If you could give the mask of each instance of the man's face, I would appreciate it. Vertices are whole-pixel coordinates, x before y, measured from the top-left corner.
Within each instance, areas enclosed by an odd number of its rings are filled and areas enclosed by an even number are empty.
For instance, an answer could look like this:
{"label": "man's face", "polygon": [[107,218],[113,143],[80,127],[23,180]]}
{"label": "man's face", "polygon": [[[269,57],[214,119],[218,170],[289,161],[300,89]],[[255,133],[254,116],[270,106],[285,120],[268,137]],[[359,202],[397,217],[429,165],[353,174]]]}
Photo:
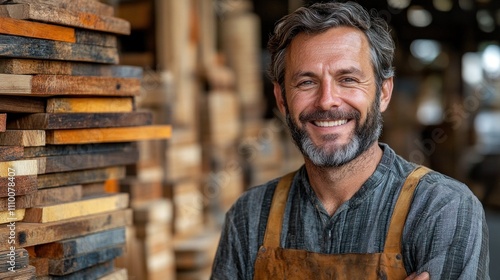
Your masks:
{"label": "man's face", "polygon": [[310,35],[302,33],[293,39],[287,51],[285,78],[286,96],[283,100],[280,87],[275,84],[275,96],[281,111],[286,114],[288,124],[291,130],[293,138],[306,157],[316,165],[326,167],[340,166],[349,162],[368,149],[379,137],[382,124],[381,112],[387,108],[392,90],[392,79],[385,81],[380,94],[376,94],[376,82],[370,58],[369,44],[364,34],[356,29],[348,27],[337,27],[322,33]]}

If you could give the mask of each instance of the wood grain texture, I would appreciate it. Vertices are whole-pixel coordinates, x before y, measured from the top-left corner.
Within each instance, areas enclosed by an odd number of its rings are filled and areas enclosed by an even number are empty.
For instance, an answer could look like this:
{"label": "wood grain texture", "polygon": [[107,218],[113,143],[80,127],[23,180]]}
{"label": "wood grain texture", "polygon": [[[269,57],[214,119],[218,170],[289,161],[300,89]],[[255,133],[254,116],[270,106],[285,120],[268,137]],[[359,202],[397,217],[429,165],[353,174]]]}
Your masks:
{"label": "wood grain texture", "polygon": [[38,175],[38,161],[35,159],[28,160],[18,160],[14,161],[0,162],[0,177],[12,177],[14,180],[18,176],[34,175]]}
{"label": "wood grain texture", "polygon": [[5,114],[0,113],[0,132],[4,132],[6,130],[7,114],[3,113]]}
{"label": "wood grain texture", "polygon": [[114,64],[118,64],[119,60],[118,49],[93,45],[75,44],[71,43],[54,41],[41,39],[21,37],[8,35],[0,35],[0,56],[16,58],[46,59],[51,60],[77,61],[103,63]]}
{"label": "wood grain texture", "polygon": [[22,158],[24,154],[24,147],[18,146],[0,146],[0,161],[10,161],[17,160]]}
{"label": "wood grain texture", "polygon": [[[45,258],[40,258],[32,256],[30,256],[29,260],[29,264],[34,267],[36,268],[36,275],[37,277],[48,276],[48,272],[49,260]],[[35,278],[38,279],[40,278]]]}
{"label": "wood grain texture", "polygon": [[29,266],[19,269],[14,273],[10,272],[12,271],[2,272],[0,274],[0,279],[5,280],[34,280],[36,275],[35,271],[35,267],[34,267],[30,265]]}
{"label": "wood grain texture", "polygon": [[[47,223],[30,223],[20,222],[16,223],[16,243],[18,247],[25,247],[48,243],[92,233],[120,227],[128,226],[132,224],[132,209],[124,209],[100,214],[65,220],[66,221]],[[9,229],[5,227],[0,227],[0,240],[8,240],[9,233]],[[9,246],[8,242],[0,242],[0,250],[8,250]]]}
{"label": "wood grain texture", "polygon": [[[8,112],[23,113],[41,113],[45,111],[45,101],[40,98],[33,98],[10,96],[0,96],[0,112],[5,112],[10,113]],[[0,64],[0,70],[2,67]]]}
{"label": "wood grain texture", "polygon": [[18,19],[23,19],[44,22],[61,25],[82,28],[118,34],[125,35],[129,35],[131,30],[130,23],[127,21],[119,18],[107,16],[101,16],[94,14],[69,10],[41,4],[29,3],[31,4],[22,4],[0,5],[0,16]]}
{"label": "wood grain texture", "polygon": [[[29,255],[27,250],[22,248],[14,250],[15,262],[14,267],[16,270],[27,267],[29,264]],[[10,251],[6,251],[8,252],[0,252],[0,272],[8,271],[8,268],[12,266],[7,262],[10,262]]]}
{"label": "wood grain texture", "polygon": [[[106,16],[114,16],[114,8],[111,6],[100,2],[95,0],[81,0],[77,1],[71,0],[8,0],[9,3],[22,4],[24,3],[27,4],[33,3],[56,7],[61,9],[65,9],[73,11],[77,11],[94,14]],[[0,1],[5,2],[6,0]]]}
{"label": "wood grain texture", "polygon": [[[20,196],[29,194],[33,193],[37,191],[37,175],[31,175],[27,176],[15,176],[15,195]],[[2,187],[0,190],[0,197],[3,198],[8,197],[8,187]],[[0,177],[0,186],[4,186],[8,186],[9,181],[9,177]]]}
{"label": "wood grain texture", "polygon": [[50,276],[46,279],[36,279],[39,280],[69,280],[92,279],[99,279],[104,276],[110,273],[115,269],[113,260],[106,262],[97,264],[92,266],[72,273],[67,275],[61,276]]}
{"label": "wood grain texture", "polygon": [[62,129],[96,128],[117,127],[152,125],[153,117],[151,112],[130,112],[128,113],[59,113],[51,114],[53,113],[23,114],[9,114],[9,120],[7,124],[7,129],[23,129],[27,130],[32,129],[41,129],[45,130]]}
{"label": "wood grain texture", "polygon": [[107,65],[76,62],[47,60],[8,58],[0,58],[0,73],[11,74],[29,75],[36,74],[59,75],[88,76],[104,76],[111,77],[134,78],[142,79],[143,71],[141,67],[122,65]]}
{"label": "wood grain texture", "polygon": [[126,153],[137,149],[135,143],[105,143],[103,144],[89,144],[67,145],[55,146],[51,145],[40,147],[28,147],[24,148],[24,158],[26,159],[36,157],[61,156],[64,155],[73,155],[84,154],[101,153],[118,152],[122,152]]}
{"label": "wood grain texture", "polygon": [[94,183],[99,182],[103,182],[109,179],[120,179],[125,177],[125,167],[107,167],[109,168],[104,168],[88,170],[65,172],[60,173],[46,174],[38,175],[37,179],[38,183],[38,189],[80,184]]}
{"label": "wood grain texture", "polygon": [[113,34],[96,31],[81,29],[75,29],[75,43],[85,45],[93,45],[105,47],[118,48],[118,37]]}
{"label": "wood grain texture", "polygon": [[94,98],[91,97],[87,98],[69,98],[59,97],[57,98],[49,98],[47,101],[46,112],[49,113],[117,113],[132,112],[134,108],[133,98],[127,97],[122,97],[110,98],[106,97]]}
{"label": "wood grain texture", "polygon": [[87,268],[89,268],[97,264],[104,263],[112,260],[122,255],[123,253],[123,246],[117,246],[93,252],[88,253],[78,256],[71,257],[66,259],[49,259],[49,275],[67,275],[74,272]]}
{"label": "wood grain texture", "polygon": [[168,139],[171,135],[171,125],[152,125],[150,126],[129,127],[113,128],[78,129],[72,130],[57,130],[47,131],[47,136],[46,143],[57,145],[64,144],[102,143],[111,142],[123,142],[147,140],[162,139]]}
{"label": "wood grain texture", "polygon": [[44,146],[46,142],[46,135],[44,130],[7,130],[4,132],[0,133],[0,146],[21,146],[25,147],[36,146]]}
{"label": "wood grain texture", "polygon": [[[17,208],[29,208],[37,206],[44,206],[52,204],[69,202],[79,200],[83,197],[83,190],[82,185],[76,185],[74,186],[70,186],[54,188],[43,189],[24,195],[16,197],[15,203]],[[4,211],[8,209],[8,198],[0,198],[0,211]]]}
{"label": "wood grain texture", "polygon": [[44,223],[60,221],[79,217],[123,209],[127,208],[129,203],[128,194],[124,193],[116,193],[118,194],[104,195],[99,197],[82,199],[82,200],[77,201],[43,206],[30,208],[26,209],[23,221],[25,222],[40,223]]}
{"label": "wood grain texture", "polygon": [[92,252],[109,247],[121,245],[125,245],[125,228],[123,227],[95,233],[74,238],[35,246],[35,252],[38,257],[42,257],[56,259],[63,259]]}
{"label": "wood grain texture", "polygon": [[0,34],[4,34],[34,38],[52,40],[73,43],[77,42],[76,41],[75,30],[72,28],[54,25],[47,24],[15,19],[4,17],[0,17]]}
{"label": "wood grain texture", "polygon": [[25,209],[14,209],[16,210],[8,211],[1,211],[0,214],[0,225],[5,224],[12,222],[22,221],[25,215]]}

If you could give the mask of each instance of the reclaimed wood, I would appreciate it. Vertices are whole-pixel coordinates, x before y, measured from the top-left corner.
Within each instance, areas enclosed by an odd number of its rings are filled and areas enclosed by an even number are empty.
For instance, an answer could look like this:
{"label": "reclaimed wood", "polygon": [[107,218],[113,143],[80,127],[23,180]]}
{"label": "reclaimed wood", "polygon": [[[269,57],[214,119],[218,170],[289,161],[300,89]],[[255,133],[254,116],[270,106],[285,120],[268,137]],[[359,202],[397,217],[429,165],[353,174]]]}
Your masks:
{"label": "reclaimed wood", "polygon": [[139,152],[136,150],[131,150],[126,152],[121,151],[115,152],[95,153],[75,155],[52,156],[48,157],[36,158],[38,162],[38,174],[54,173],[90,169],[132,164],[136,163],[139,159]]}
{"label": "reclaimed wood", "polygon": [[61,156],[64,155],[70,155],[85,154],[96,153],[119,152],[128,152],[137,149],[135,143],[128,143],[116,143],[90,144],[68,145],[49,145],[41,147],[24,147],[24,158],[26,159],[36,157]]}
{"label": "reclaimed wood", "polygon": [[88,170],[66,172],[58,173],[46,174],[38,175],[37,179],[38,183],[38,189],[80,184],[103,182],[109,179],[120,179],[125,177],[125,167],[107,167],[109,168],[104,168]]}
{"label": "reclaimed wood", "polygon": [[[73,186],[70,186],[54,188],[42,189],[35,192],[31,193],[25,195],[17,196],[15,202],[16,208],[29,208],[37,206],[44,206],[52,204],[68,202],[79,200],[83,197],[82,185],[77,185]],[[0,211],[4,211],[8,209],[7,208],[8,198],[0,198]]]}
{"label": "reclaimed wood", "polygon": [[1,211],[0,214],[0,225],[5,224],[12,222],[22,221],[25,215],[25,209],[14,209],[16,210],[6,211]]}
{"label": "reclaimed wood", "polygon": [[42,257],[56,259],[63,259],[92,252],[109,247],[111,247],[125,244],[125,227],[108,230],[78,237],[35,246],[35,252],[38,257]]}
{"label": "reclaimed wood", "polygon": [[0,161],[10,161],[17,160],[22,158],[24,154],[24,147],[20,146],[0,146]]}
{"label": "reclaimed wood", "polygon": [[113,260],[97,264],[87,268],[77,271],[73,273],[62,276],[57,276],[53,275],[46,279],[36,279],[39,280],[71,280],[94,279],[99,279],[104,276],[110,273],[115,269]]}
{"label": "reclaimed wood", "polygon": [[34,175],[38,174],[38,161],[34,159],[28,160],[18,160],[14,161],[0,162],[0,177],[11,177],[15,179],[17,176]]}
{"label": "reclaimed wood", "polygon": [[[44,112],[45,108],[45,101],[40,98],[9,96],[0,96],[0,112],[7,112],[7,113],[11,112],[22,113],[39,113]],[[2,69],[1,62],[0,64],[0,69]]]}
{"label": "reclaimed wood", "polygon": [[[36,192],[37,188],[38,181],[36,175],[31,175],[27,176],[15,176],[15,196],[20,196],[25,195]],[[8,187],[0,187],[0,197],[4,198],[8,196]],[[0,186],[8,186],[9,181],[10,182],[8,177],[0,177]]]}
{"label": "reclaimed wood", "polygon": [[0,80],[5,81],[5,83],[0,84],[0,94],[13,95],[36,95],[43,96],[66,95],[85,95],[124,96],[132,96],[140,94],[140,80],[133,78],[98,77],[82,76],[56,75],[22,75],[0,74]]}
{"label": "reclaimed wood", "polygon": [[111,6],[100,2],[95,0],[81,0],[77,1],[71,0],[8,0],[9,3],[21,4],[24,3],[28,4],[32,3],[41,4],[49,6],[53,6],[61,9],[65,9],[73,11],[79,11],[88,13],[101,15],[108,16],[114,16],[114,8]]}
{"label": "reclaimed wood", "polygon": [[0,272],[0,279],[5,280],[34,280],[35,278],[35,267],[34,267],[30,265],[28,266],[20,269],[13,273],[10,271],[4,272]]}
{"label": "reclaimed wood", "polygon": [[83,189],[83,197],[87,197],[105,194],[106,192],[105,185],[106,184],[101,182],[99,183],[94,183],[84,184],[82,185]]}
{"label": "reclaimed wood", "polygon": [[7,130],[4,132],[0,133],[0,146],[21,146],[25,147],[36,146],[44,146],[46,142],[46,135],[44,130]]}
{"label": "reclaimed wood", "polygon": [[135,126],[151,125],[153,120],[152,112],[142,112],[114,113],[49,113],[27,114],[9,114],[9,119],[7,125],[7,129],[22,129],[26,130],[31,129],[41,129],[45,130],[62,129],[96,128],[116,127]]}
{"label": "reclaimed wood", "polygon": [[35,257],[30,255],[29,261],[29,265],[30,265],[36,268],[36,276],[39,277],[44,276],[48,276],[48,272],[49,260],[46,258],[41,258]]}
{"label": "reclaimed wood", "polygon": [[46,112],[49,113],[119,113],[132,112],[134,108],[133,98],[129,97],[123,97],[109,98],[105,97],[91,98],[93,97],[85,98],[70,98],[58,97],[56,98],[49,98],[47,101]]}
{"label": "reclaimed wood", "polygon": [[88,45],[93,45],[105,47],[118,48],[118,38],[116,35],[108,33],[104,33],[96,31],[81,29],[75,29],[75,43],[79,44]]}
{"label": "reclaimed wood", "polygon": [[1,114],[0,112],[0,132],[4,132],[6,130],[7,114]]}
{"label": "reclaimed wood", "polygon": [[[100,63],[118,64],[119,60],[118,49],[93,45],[75,44],[71,43],[54,41],[41,39],[21,37],[8,35],[0,35],[0,56],[19,58],[44,59],[56,60],[73,61],[93,62]],[[0,5],[0,8],[5,6]]]}
{"label": "reclaimed wood", "polygon": [[74,144],[95,143],[118,142],[123,142],[147,140],[160,139],[168,139],[171,134],[171,125],[152,125],[150,126],[129,127],[113,128],[78,129],[72,130],[57,130],[47,131],[47,138],[46,140],[47,144],[59,145],[62,144]]}
{"label": "reclaimed wood", "polygon": [[78,62],[61,61],[32,59],[0,58],[0,73],[11,74],[29,74],[63,75],[84,76],[103,76],[129,78],[141,78],[143,71],[141,67],[122,65],[110,65],[94,64]]}
{"label": "reclaimed wood", "polygon": [[[15,249],[14,252],[15,261],[12,263],[15,270],[17,270],[28,266],[29,264],[29,255],[27,250],[22,248],[18,248],[20,249]],[[12,266],[10,262],[10,258],[12,254],[10,250],[8,251],[0,252],[0,272],[4,272],[9,270],[7,269]]]}
{"label": "reclaimed wood", "polygon": [[0,34],[4,34],[11,35],[51,40],[73,43],[77,42],[76,41],[75,32],[74,28],[60,26],[48,24],[34,22],[23,20],[14,19],[6,17],[0,17]]}
{"label": "reclaimed wood", "polygon": [[[115,211],[65,220],[64,221],[48,223],[30,223],[20,222],[16,223],[16,243],[18,247],[25,247],[48,243],[79,236],[83,234],[89,234],[110,229],[127,226],[132,224],[132,209],[124,209]],[[10,233],[8,228],[4,227],[0,227],[0,240],[7,240]],[[0,242],[0,250],[8,250],[9,246],[8,242]]]}
{"label": "reclaimed wood", "polygon": [[30,4],[22,4],[0,5],[0,16],[18,19],[22,19],[45,22],[54,24],[81,28],[94,30],[125,35],[129,35],[131,30],[130,23],[127,21],[119,18],[107,16],[101,16],[94,14],[77,11],[74,11],[41,4],[28,3]]}

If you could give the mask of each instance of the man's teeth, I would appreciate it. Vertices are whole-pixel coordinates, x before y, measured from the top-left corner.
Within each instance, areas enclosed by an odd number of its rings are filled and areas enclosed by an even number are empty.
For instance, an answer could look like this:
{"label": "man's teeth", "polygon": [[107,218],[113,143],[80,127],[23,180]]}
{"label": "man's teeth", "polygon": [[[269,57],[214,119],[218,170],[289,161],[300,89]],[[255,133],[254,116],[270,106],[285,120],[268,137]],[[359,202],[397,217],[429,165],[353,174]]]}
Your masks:
{"label": "man's teeth", "polygon": [[347,120],[343,119],[345,120],[327,121],[314,121],[314,123],[316,126],[323,127],[330,127],[339,126],[344,124],[347,123]]}

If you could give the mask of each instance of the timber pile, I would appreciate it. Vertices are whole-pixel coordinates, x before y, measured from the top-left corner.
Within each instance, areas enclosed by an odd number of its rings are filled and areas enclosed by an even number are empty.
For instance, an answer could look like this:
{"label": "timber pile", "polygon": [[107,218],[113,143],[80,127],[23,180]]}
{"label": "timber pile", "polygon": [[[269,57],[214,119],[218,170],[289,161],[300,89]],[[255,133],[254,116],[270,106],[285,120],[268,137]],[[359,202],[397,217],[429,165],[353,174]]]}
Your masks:
{"label": "timber pile", "polygon": [[[16,279],[127,279],[127,269],[115,267],[114,260],[123,254],[126,242],[126,227],[132,224],[133,214],[129,206],[129,193],[123,192],[108,193],[107,189],[116,189],[117,180],[125,178],[127,166],[136,164],[140,156],[137,142],[154,139],[167,139],[171,133],[169,125],[153,125],[153,115],[149,112],[135,110],[134,100],[141,92],[142,68],[118,65],[117,35],[127,35],[131,30],[127,21],[114,16],[114,8],[94,0],[37,0],[0,1],[0,132],[0,185],[13,187],[0,189],[0,223],[5,224],[0,229],[0,255],[4,257],[13,252],[15,261],[12,270],[17,270]],[[0,279],[13,278],[8,268],[3,261],[0,270]]]}

